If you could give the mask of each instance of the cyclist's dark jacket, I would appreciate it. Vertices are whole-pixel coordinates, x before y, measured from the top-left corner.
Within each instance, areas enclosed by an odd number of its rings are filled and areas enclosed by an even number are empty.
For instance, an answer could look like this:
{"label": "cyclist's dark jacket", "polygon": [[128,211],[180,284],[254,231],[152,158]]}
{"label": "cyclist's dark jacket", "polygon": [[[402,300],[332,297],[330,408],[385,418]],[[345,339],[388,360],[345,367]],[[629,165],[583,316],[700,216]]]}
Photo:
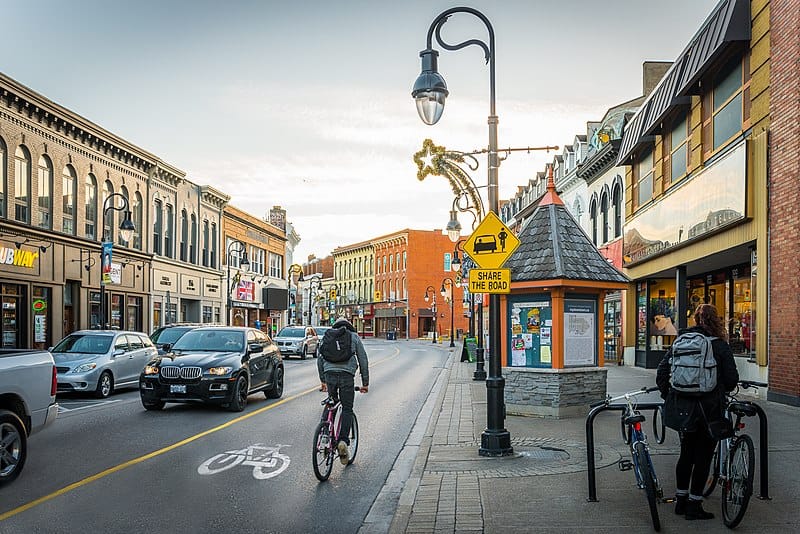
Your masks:
{"label": "cyclist's dark jacket", "polygon": [[[718,373],[717,386],[713,391],[701,394],[688,394],[674,390],[670,385],[671,363],[670,365],[671,348],[666,352],[657,369],[656,383],[665,402],[664,407],[664,421],[667,426],[678,431],[691,432],[707,428],[703,416],[703,411],[709,421],[718,420],[723,417],[724,402],[724,393],[733,390],[739,381],[738,371],[729,345],[725,340],[717,338],[712,341],[712,348],[717,364]],[[678,332],[697,332],[708,336],[706,331],[700,327],[695,326]],[[702,405],[702,413],[698,404]]]}
{"label": "cyclist's dark jacket", "polygon": [[350,331],[351,339],[351,343],[354,353],[349,360],[340,363],[330,362],[321,356],[317,359],[318,371],[320,381],[324,383],[324,373],[329,372],[346,372],[354,376],[358,370],[360,373],[363,386],[369,386],[368,356],[361,340],[352,324],[348,320],[340,319],[335,322],[332,326],[334,328],[345,328]]}

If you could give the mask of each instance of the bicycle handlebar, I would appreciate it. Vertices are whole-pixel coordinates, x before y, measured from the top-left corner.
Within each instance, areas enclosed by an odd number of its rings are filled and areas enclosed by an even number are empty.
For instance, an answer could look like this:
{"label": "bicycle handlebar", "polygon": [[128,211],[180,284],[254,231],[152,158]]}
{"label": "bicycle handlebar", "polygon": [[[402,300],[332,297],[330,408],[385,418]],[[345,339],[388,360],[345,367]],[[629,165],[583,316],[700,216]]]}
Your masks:
{"label": "bicycle handlebar", "polygon": [[625,399],[639,395],[653,392],[660,390],[656,385],[651,387],[643,387],[638,390],[634,390],[613,398],[609,396],[604,400],[595,402],[590,404],[590,408],[594,408],[599,406],[606,405],[614,401]]}
{"label": "bicycle handlebar", "polygon": [[739,384],[742,388],[747,389],[753,387],[757,388],[758,387],[768,387],[767,383],[752,381],[747,380],[743,380],[739,382]]}

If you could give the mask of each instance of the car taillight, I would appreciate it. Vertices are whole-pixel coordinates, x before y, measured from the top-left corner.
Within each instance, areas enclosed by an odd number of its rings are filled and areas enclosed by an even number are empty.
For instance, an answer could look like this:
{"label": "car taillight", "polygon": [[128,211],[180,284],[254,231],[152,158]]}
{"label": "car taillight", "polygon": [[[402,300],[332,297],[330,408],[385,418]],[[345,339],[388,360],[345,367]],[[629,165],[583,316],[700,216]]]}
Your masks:
{"label": "car taillight", "polygon": [[51,391],[50,395],[54,397],[56,396],[57,390],[57,371],[55,366],[53,366],[52,369],[52,374]]}

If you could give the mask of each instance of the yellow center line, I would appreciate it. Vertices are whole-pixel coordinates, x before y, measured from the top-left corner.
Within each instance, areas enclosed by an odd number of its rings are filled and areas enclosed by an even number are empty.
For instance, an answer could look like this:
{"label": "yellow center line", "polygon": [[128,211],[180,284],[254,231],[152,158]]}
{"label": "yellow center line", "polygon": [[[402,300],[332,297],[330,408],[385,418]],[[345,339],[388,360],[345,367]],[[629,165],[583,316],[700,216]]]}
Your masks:
{"label": "yellow center line", "polygon": [[[264,407],[258,409],[217,426],[194,435],[173,444],[117,465],[68,485],[56,491],[0,514],[0,521],[2,521],[90,483],[181,447],[197,440],[255,416],[313,392],[319,391],[319,385],[301,392]],[[399,354],[399,348],[393,347],[395,353],[379,361],[369,364],[370,369],[380,364]]]}

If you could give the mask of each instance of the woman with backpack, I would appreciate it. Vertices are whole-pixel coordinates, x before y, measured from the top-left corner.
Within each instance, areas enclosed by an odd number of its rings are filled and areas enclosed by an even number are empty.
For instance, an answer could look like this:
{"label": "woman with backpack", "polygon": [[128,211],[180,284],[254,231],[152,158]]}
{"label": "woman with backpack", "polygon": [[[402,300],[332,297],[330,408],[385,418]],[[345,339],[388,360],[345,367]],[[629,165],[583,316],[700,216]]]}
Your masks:
{"label": "woman with backpack", "polygon": [[709,304],[700,304],[694,312],[695,326],[682,330],[660,363],[657,370],[656,383],[664,400],[664,421],[667,426],[679,432],[681,444],[680,454],[676,467],[676,514],[685,516],[686,520],[711,519],[715,515],[702,509],[702,496],[718,438],[710,433],[708,424],[724,420],[725,393],[734,389],[740,380],[731,349],[727,342],[727,331],[714,306]]}

